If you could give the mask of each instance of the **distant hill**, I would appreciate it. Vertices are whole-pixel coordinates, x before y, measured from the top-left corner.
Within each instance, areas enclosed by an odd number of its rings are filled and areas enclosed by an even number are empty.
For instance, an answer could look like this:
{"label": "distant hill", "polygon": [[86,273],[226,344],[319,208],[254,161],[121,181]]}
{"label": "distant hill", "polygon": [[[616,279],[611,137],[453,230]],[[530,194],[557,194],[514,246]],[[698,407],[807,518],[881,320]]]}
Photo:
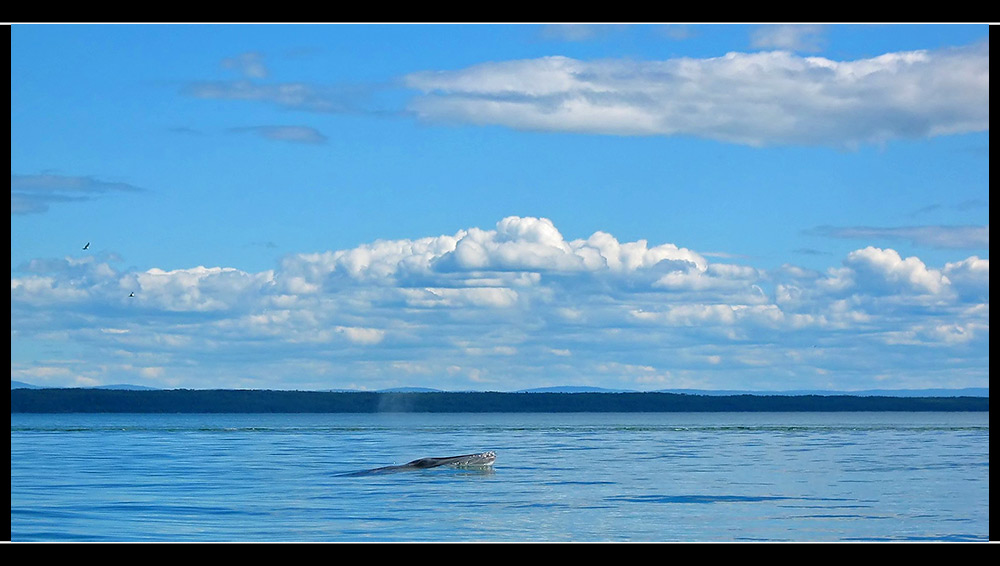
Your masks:
{"label": "distant hill", "polygon": [[516,393],[627,393],[637,392],[635,390],[615,389],[584,386],[554,386],[550,387],[546,387],[517,390]]}
{"label": "distant hill", "polygon": [[[652,391],[656,393],[667,393],[706,396],[737,396],[741,395],[792,396],[814,395],[823,396],[845,396],[916,397],[989,397],[989,388],[970,388],[954,389],[937,388],[933,389],[878,389],[854,391],[830,390],[797,390],[775,391],[731,390],[687,389],[668,389]],[[641,393],[640,391],[586,386],[552,386],[517,390],[510,393]],[[377,393],[441,393],[446,391],[425,387],[400,387],[380,390]],[[80,389],[126,390],[141,391],[161,389],[153,387],[129,384],[113,384]],[[11,389],[45,389],[46,387],[19,381],[11,380]],[[357,390],[337,389],[329,389],[324,392],[352,392]]]}
{"label": "distant hill", "polygon": [[486,392],[335,392],[255,390],[136,390],[81,388],[22,388],[11,390],[11,413],[402,413],[603,412],[793,412],[811,411],[830,412],[855,411],[989,411],[989,398],[962,396],[940,397],[861,396],[857,395],[698,395],[656,392],[578,392],[574,393],[554,392],[516,393]]}
{"label": "distant hill", "polygon": [[793,396],[812,395],[835,396],[847,395],[854,396],[916,397],[989,397],[989,388],[970,388],[954,389],[936,388],[934,389],[878,389],[853,391],[833,390],[797,390],[775,391],[727,390],[677,389],[658,390],[657,392],[712,396],[752,395]]}
{"label": "distant hill", "polygon": [[[124,390],[134,390],[138,391],[153,390],[158,390],[158,388],[140,385],[124,384],[112,384],[110,385],[103,385],[91,387],[81,387],[85,389]],[[40,386],[19,381],[11,380],[11,389],[43,389],[50,388],[47,386]]]}
{"label": "distant hill", "polygon": [[[761,395],[776,396],[800,396],[807,395],[840,396],[844,395],[857,396],[916,397],[989,397],[989,388],[973,388],[953,389],[938,388],[934,389],[878,389],[854,391],[834,390],[794,390],[774,391],[687,389],[666,389],[653,391],[660,393],[668,393],[707,396]],[[622,389],[615,389],[585,386],[553,386],[518,390],[517,393],[638,393],[642,391]]]}

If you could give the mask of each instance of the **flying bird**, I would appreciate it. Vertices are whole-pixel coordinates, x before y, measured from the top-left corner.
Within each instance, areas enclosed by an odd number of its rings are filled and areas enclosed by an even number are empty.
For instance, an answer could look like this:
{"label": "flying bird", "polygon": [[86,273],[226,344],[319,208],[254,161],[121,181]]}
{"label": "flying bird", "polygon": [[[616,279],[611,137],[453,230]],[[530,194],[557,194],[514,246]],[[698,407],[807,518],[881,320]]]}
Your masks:
{"label": "flying bird", "polygon": [[129,298],[134,297],[134,292],[130,292],[129,297],[131,297]]}
{"label": "flying bird", "polygon": [[81,249],[86,250],[89,248],[90,244],[90,242],[87,242],[83,248]]}

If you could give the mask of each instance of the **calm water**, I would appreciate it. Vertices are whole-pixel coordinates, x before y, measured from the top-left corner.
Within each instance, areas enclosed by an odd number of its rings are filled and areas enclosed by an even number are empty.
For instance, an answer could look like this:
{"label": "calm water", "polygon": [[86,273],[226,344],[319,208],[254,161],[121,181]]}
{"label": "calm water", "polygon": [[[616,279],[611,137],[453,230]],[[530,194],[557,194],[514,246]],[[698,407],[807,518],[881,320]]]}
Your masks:
{"label": "calm water", "polygon": [[[641,414],[131,415],[11,415],[11,540],[16,541],[951,541],[987,541],[989,533],[989,413],[671,413]],[[491,472],[442,468],[366,476],[340,475],[428,456],[447,456],[495,449],[498,458]]]}

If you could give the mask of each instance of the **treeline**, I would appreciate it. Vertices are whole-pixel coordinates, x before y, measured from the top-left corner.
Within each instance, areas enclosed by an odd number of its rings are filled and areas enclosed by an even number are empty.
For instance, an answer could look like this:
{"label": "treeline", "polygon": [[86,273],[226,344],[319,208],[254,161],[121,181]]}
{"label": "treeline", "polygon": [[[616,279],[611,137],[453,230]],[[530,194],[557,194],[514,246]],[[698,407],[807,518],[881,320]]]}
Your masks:
{"label": "treeline", "polygon": [[667,393],[514,393],[492,392],[329,392],[261,390],[114,390],[68,388],[64,389],[11,389],[11,413],[370,413],[393,412],[429,413],[488,412],[797,412],[878,411],[989,411],[989,397],[909,397],[830,395],[746,395],[716,396]]}

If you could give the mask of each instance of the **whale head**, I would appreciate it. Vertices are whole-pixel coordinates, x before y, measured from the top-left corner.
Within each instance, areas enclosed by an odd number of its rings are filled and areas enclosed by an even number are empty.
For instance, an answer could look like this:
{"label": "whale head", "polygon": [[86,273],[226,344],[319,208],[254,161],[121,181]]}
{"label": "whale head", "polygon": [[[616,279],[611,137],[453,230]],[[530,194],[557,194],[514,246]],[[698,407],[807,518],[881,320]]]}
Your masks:
{"label": "whale head", "polygon": [[484,467],[493,465],[496,458],[495,452],[490,451],[464,456],[449,464],[453,466],[464,467]]}

